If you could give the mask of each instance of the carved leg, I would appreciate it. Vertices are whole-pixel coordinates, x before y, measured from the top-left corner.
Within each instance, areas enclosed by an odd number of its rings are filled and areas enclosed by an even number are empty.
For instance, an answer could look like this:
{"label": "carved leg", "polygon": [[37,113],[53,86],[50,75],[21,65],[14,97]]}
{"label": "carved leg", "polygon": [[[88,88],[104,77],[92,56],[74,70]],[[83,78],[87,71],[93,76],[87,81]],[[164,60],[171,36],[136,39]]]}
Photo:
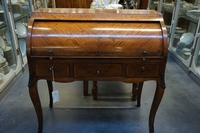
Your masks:
{"label": "carved leg", "polygon": [[164,92],[164,88],[165,87],[161,86],[161,84],[157,82],[157,85],[153,101],[150,112],[149,119],[149,131],[150,133],[154,133],[154,122],[156,113],[158,108],[163,96]]}
{"label": "carved leg", "polygon": [[48,80],[47,79],[47,83],[49,92],[49,96],[50,100],[49,107],[52,108],[53,106],[53,99],[52,94],[53,88],[52,81]]}
{"label": "carved leg", "polygon": [[133,83],[132,86],[132,100],[134,100],[134,102],[137,98],[138,84],[139,83]]}
{"label": "carved leg", "polygon": [[37,83],[34,83],[36,84],[31,84],[33,85],[29,86],[29,93],[33,104],[37,115],[38,121],[38,133],[42,133],[43,127],[43,115],[40,101],[37,88]]}
{"label": "carved leg", "polygon": [[141,96],[143,85],[144,82],[140,82],[142,83],[139,83],[138,87],[137,98],[137,107],[140,107],[141,100]]}
{"label": "carved leg", "polygon": [[97,100],[98,89],[97,85],[97,81],[93,81],[92,92],[92,94],[93,100]]}
{"label": "carved leg", "polygon": [[83,81],[83,86],[84,92],[83,90],[84,96],[88,96],[88,81]]}

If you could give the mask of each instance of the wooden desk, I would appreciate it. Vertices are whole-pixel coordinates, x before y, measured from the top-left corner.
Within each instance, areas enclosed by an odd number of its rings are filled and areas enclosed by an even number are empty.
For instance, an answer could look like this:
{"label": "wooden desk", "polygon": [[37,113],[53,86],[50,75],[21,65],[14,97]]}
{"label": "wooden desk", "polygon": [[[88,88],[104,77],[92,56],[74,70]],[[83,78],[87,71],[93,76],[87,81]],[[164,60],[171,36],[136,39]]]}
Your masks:
{"label": "wooden desk", "polygon": [[[37,115],[39,127],[37,132],[42,132],[43,122],[43,118],[42,109],[37,88],[37,82],[41,79],[46,79],[51,92],[52,89],[52,83],[53,75],[56,82],[89,81],[89,80],[94,81],[122,81],[128,83],[140,83],[139,88],[141,87],[144,81],[153,80],[157,82],[156,90],[149,117],[149,132],[152,133],[154,132],[153,126],[156,112],[163,96],[165,87],[164,76],[168,50],[167,34],[163,19],[161,14],[155,11],[148,10],[114,10],[92,9],[60,9],[56,8],[54,9],[40,9],[33,12],[28,26],[27,45],[27,53],[30,76],[29,83],[29,88],[30,96],[34,106]],[[50,107],[52,107],[52,98],[50,92]],[[94,88],[93,96],[97,94],[96,90]],[[139,97],[140,97],[142,89],[139,90]]]}

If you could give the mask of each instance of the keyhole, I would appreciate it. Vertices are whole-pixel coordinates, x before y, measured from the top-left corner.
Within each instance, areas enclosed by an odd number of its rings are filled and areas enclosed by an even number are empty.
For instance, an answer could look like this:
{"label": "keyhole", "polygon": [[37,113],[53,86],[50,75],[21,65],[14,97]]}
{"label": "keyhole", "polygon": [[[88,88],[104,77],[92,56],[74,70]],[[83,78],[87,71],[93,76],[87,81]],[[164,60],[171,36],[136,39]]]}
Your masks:
{"label": "keyhole", "polygon": [[142,67],[142,72],[144,72],[145,68],[146,67]]}
{"label": "keyhole", "polygon": [[51,69],[49,70],[53,71],[54,70],[53,66],[49,68]]}

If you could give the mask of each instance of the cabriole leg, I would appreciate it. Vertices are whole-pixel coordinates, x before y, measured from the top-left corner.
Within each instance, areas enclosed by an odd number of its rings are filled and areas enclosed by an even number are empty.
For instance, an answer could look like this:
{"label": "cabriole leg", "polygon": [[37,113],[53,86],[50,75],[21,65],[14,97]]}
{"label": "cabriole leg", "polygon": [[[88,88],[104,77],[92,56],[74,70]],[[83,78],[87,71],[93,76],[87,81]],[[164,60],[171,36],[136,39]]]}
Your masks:
{"label": "cabriole leg", "polygon": [[156,113],[158,108],[163,96],[165,88],[164,89],[162,85],[161,87],[161,84],[157,82],[157,85],[153,101],[150,112],[149,119],[149,131],[150,133],[154,133],[154,122]]}
{"label": "cabriole leg", "polygon": [[133,83],[132,86],[132,99],[134,102],[137,98],[138,84],[139,83]]}
{"label": "cabriole leg", "polygon": [[144,82],[140,82],[138,85],[137,98],[137,107],[140,107],[141,101],[141,96],[143,85]]}
{"label": "cabriole leg", "polygon": [[98,89],[97,85],[97,81],[93,81],[92,92],[92,94],[93,100],[97,100]]}
{"label": "cabriole leg", "polygon": [[42,133],[43,127],[43,117],[41,105],[38,93],[37,87],[37,83],[34,84],[30,86],[29,87],[29,93],[33,104],[37,115],[38,123],[38,133]]}
{"label": "cabriole leg", "polygon": [[52,95],[53,89],[52,81],[48,80],[47,79],[47,83],[49,92],[49,100],[50,98],[49,107],[52,108],[53,106],[53,99]]}
{"label": "cabriole leg", "polygon": [[83,92],[84,96],[88,96],[88,81],[83,81]]}

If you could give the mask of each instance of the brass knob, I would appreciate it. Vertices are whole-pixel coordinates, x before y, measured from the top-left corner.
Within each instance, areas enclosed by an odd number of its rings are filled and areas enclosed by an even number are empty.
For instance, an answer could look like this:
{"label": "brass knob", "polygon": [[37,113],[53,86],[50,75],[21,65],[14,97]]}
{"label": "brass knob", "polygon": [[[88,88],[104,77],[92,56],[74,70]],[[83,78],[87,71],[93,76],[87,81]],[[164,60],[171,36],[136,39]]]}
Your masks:
{"label": "brass knob", "polygon": [[51,54],[55,54],[55,52],[50,50],[48,53]]}
{"label": "brass knob", "polygon": [[148,54],[148,52],[146,51],[142,51],[141,54]]}

